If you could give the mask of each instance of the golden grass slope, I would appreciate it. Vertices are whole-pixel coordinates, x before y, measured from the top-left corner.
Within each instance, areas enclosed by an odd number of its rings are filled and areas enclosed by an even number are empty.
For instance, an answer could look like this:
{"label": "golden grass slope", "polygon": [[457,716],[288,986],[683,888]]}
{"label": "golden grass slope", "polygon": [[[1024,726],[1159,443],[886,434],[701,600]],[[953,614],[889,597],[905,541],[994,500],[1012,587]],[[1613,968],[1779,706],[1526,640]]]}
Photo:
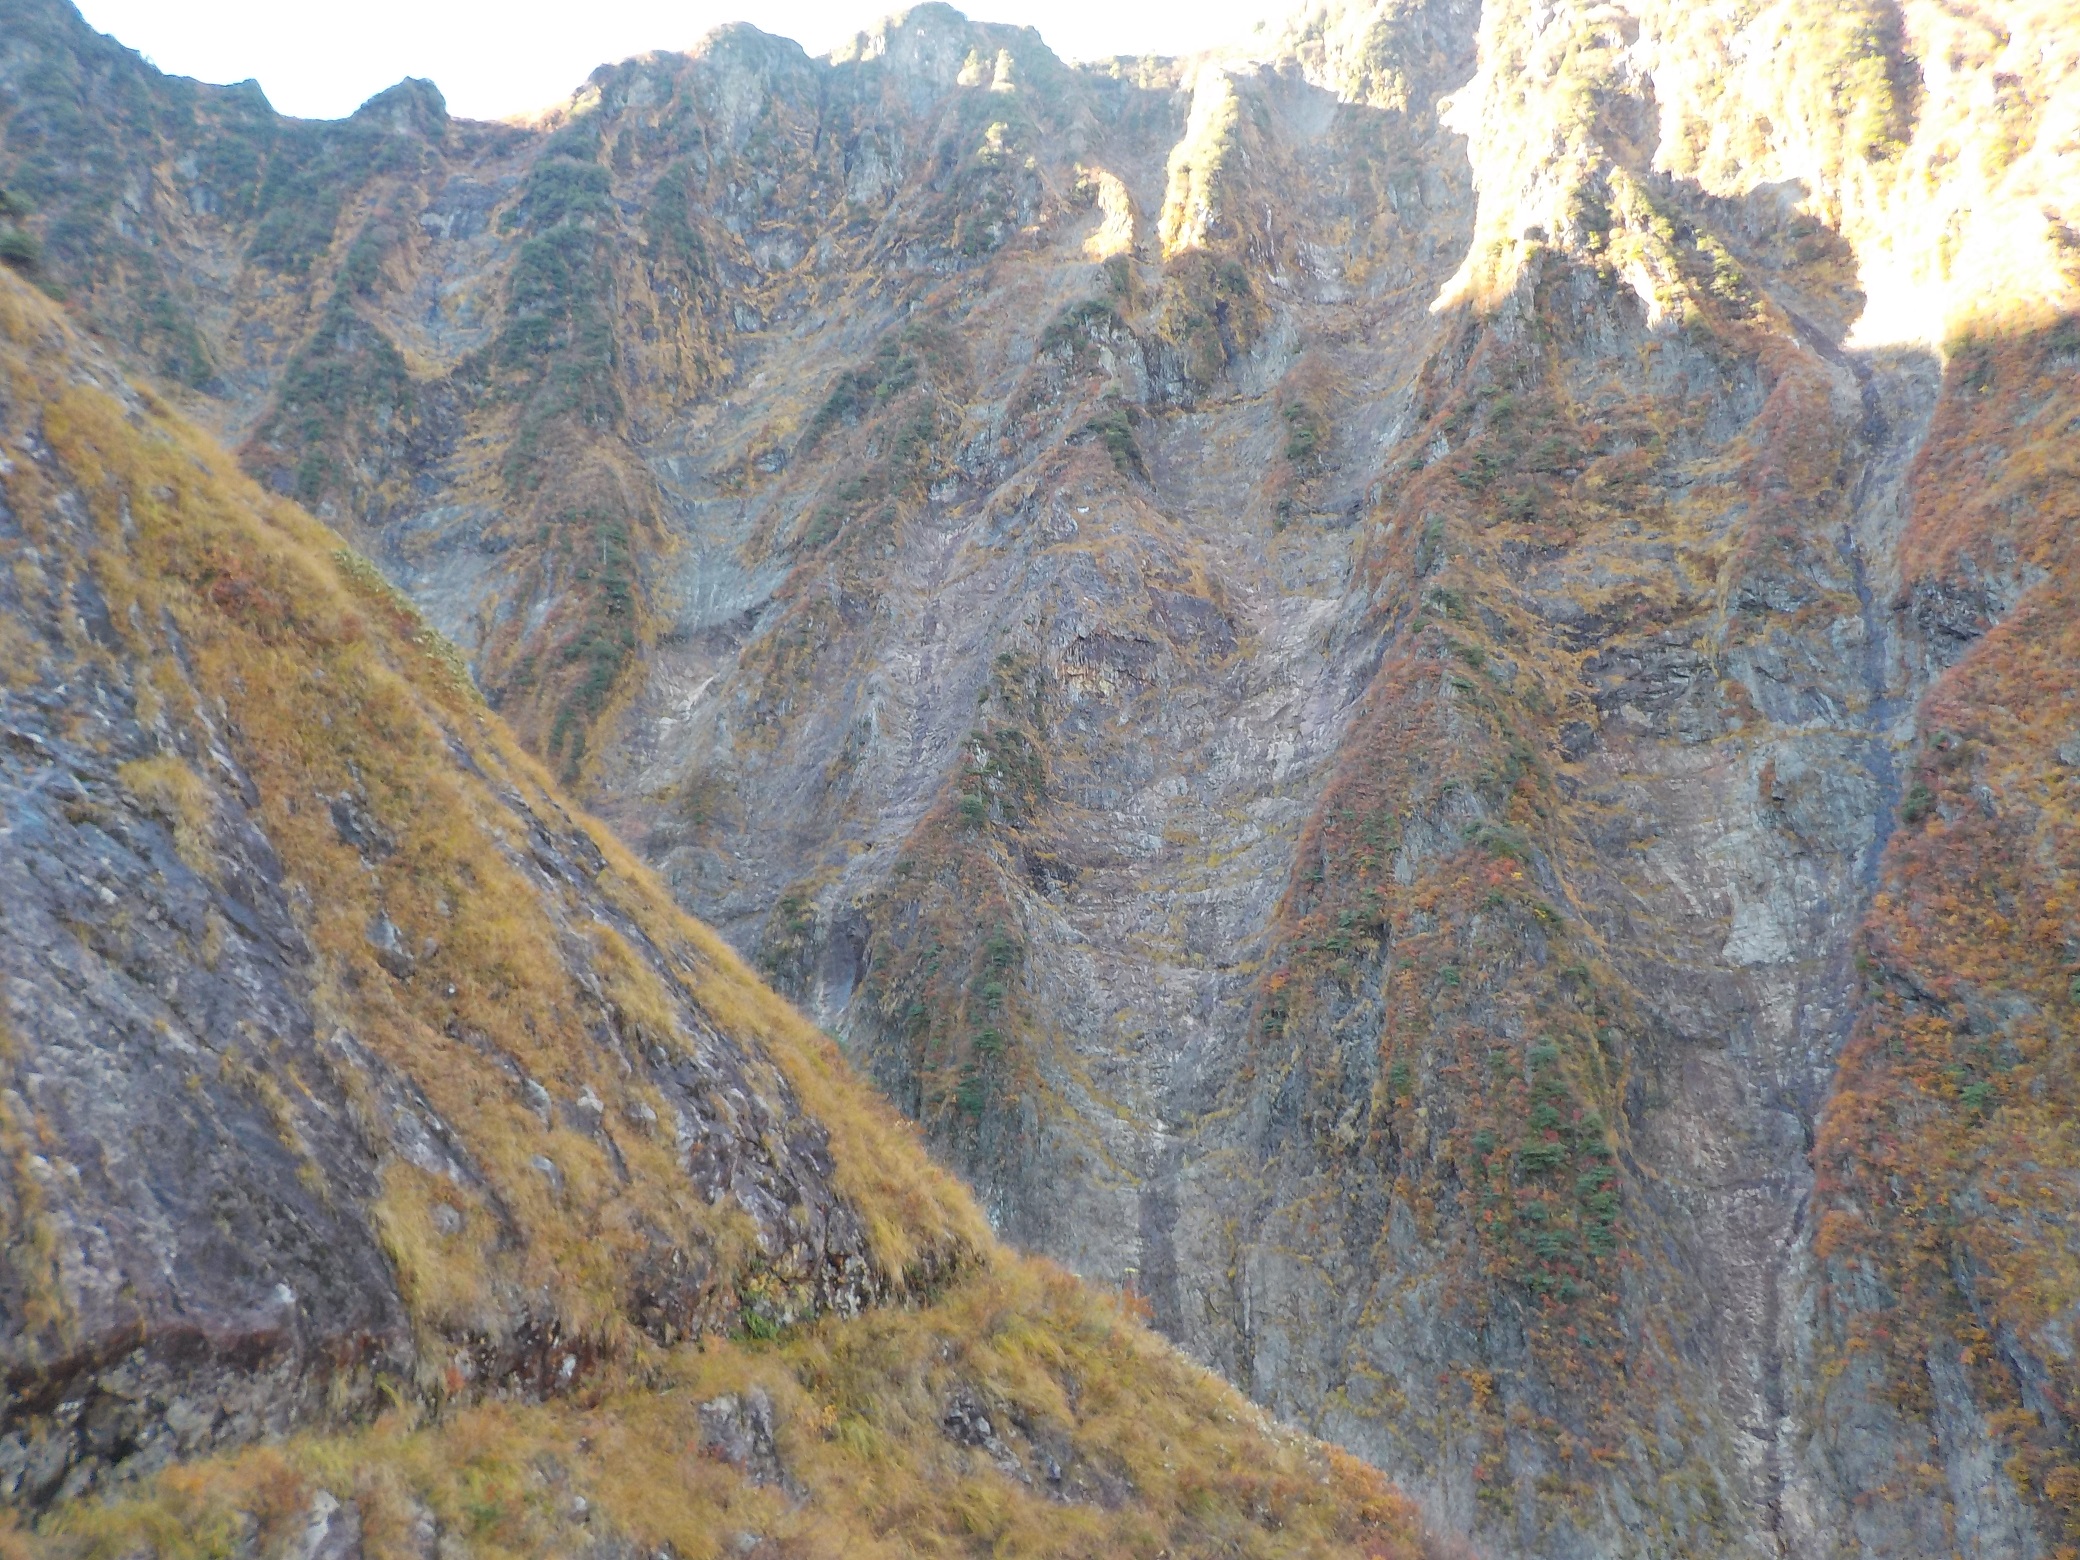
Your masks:
{"label": "golden grass slope", "polygon": [[[418,1320],[447,1333],[495,1331],[513,1295],[545,1288],[564,1326],[612,1348],[632,1265],[658,1244],[718,1250],[723,1273],[752,1264],[747,1232],[724,1205],[708,1206],[657,1133],[613,1133],[626,1175],[597,1136],[551,1121],[494,1059],[505,1058],[561,1100],[594,1094],[611,1120],[643,1120],[643,1086],[595,1036],[605,1021],[625,1044],[691,1050],[703,1025],[743,1034],[773,1069],[752,1082],[768,1097],[798,1096],[829,1133],[839,1194],[872,1214],[874,1260],[898,1289],[907,1270],[938,1272],[986,1238],[967,1198],[908,1142],[908,1130],[832,1081],[838,1063],[828,1042],[764,992],[719,941],[678,913],[606,833],[572,816],[415,612],[305,513],[264,495],[221,454],[152,411],[149,395],[127,407],[79,371],[79,347],[39,301],[10,279],[4,305],[14,402],[37,413],[41,436],[98,520],[105,544],[90,564],[120,623],[177,625],[180,663],[148,629],[132,628],[150,703],[193,706],[164,718],[222,725],[259,790],[266,833],[305,895],[325,1014],[420,1087],[485,1175],[484,1197],[398,1162],[376,1212]],[[201,782],[164,757],[137,766],[131,789],[176,807],[176,839],[199,854],[207,828]],[[529,869],[535,829],[586,831],[594,839],[594,881],[549,892]],[[385,842],[373,862],[342,839],[325,799],[353,795]],[[18,462],[8,492],[17,511],[55,500],[37,464]],[[385,917],[415,963],[410,978],[393,978],[367,933]],[[440,1202],[469,1227],[437,1247],[422,1243]],[[518,1227],[518,1243],[492,1238],[492,1203]]]}
{"label": "golden grass slope", "polygon": [[[837,1557],[1404,1556],[1423,1554],[1408,1504],[1353,1458],[1274,1427],[1211,1376],[1161,1344],[1118,1305],[1043,1264],[1003,1257],[926,1308],[892,1308],[799,1329],[777,1343],[727,1342],[673,1351],[642,1378],[528,1408],[490,1402],[431,1420],[396,1412],[357,1434],[303,1437],[172,1471],[136,1499],[61,1511],[12,1545],[12,1553],[76,1557],[293,1553],[325,1496],[354,1506],[364,1556],[464,1553],[486,1556],[571,1555],[616,1536],[649,1554]],[[701,1405],[759,1390],[771,1400],[779,1457],[800,1489],[754,1484],[704,1444]],[[949,1397],[984,1404],[1003,1454],[955,1439],[941,1425]]]}

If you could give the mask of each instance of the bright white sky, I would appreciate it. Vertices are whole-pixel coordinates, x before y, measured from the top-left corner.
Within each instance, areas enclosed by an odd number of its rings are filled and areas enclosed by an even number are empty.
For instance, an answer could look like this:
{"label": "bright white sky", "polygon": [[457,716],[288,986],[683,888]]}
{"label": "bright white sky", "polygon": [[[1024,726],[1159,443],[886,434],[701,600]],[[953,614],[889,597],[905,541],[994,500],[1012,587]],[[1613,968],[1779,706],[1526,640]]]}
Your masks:
{"label": "bright white sky", "polygon": [[[351,0],[77,0],[90,25],[141,51],[163,70],[217,83],[257,78],[277,110],[301,117],[340,117],[405,75],[428,77],[440,87],[453,113],[477,119],[529,114],[566,96],[595,66],[656,49],[686,49],[718,24],[744,19],[820,54],[902,4],[902,0]],[[1072,59],[1131,53],[1177,54],[1242,40],[1273,5],[1271,0],[974,0],[960,7],[979,19],[1037,26],[1055,52]]]}

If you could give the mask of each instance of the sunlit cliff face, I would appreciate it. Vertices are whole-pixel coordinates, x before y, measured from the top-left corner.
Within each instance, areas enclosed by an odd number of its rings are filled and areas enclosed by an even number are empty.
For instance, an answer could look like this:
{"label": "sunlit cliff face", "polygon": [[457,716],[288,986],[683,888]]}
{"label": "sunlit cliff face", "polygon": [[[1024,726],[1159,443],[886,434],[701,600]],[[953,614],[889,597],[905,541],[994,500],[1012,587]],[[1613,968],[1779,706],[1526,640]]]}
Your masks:
{"label": "sunlit cliff face", "polygon": [[[2080,44],[2069,5],[2018,4],[1967,12],[1932,4],[1781,5],[1490,5],[1483,15],[1480,73],[1448,100],[1447,122],[1467,138],[1482,199],[1475,244],[1443,301],[1506,291],[1527,241],[1601,252],[1602,212],[1611,202],[1625,232],[1627,182],[1660,173],[1727,200],[1776,202],[1844,236],[1854,248],[1861,303],[1849,345],[1940,345],[1952,333],[1996,320],[2037,320],[2071,306],[2080,272],[2076,162],[2080,155]],[[1620,261],[1650,310],[1658,308],[1650,260]]]}

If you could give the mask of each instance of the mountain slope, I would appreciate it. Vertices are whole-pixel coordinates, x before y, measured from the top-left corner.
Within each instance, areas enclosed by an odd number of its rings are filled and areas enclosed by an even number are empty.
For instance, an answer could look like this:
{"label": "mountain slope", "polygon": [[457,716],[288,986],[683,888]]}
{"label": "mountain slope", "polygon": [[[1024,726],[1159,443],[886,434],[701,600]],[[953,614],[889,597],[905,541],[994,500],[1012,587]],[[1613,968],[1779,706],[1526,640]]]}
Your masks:
{"label": "mountain slope", "polygon": [[[240,445],[248,467],[337,521],[461,646],[492,703],[662,868],[673,889],[827,1019],[981,1191],[1004,1233],[1115,1279],[1138,1264],[1144,1188],[1166,1152],[1157,1095],[1192,1018],[1234,997],[1289,860],[1306,784],[1349,713],[1368,646],[1324,658],[1379,443],[1431,336],[1427,304],[1461,258],[1473,210],[1430,105],[1472,69],[1473,7],[1409,7],[1387,32],[1324,19],[1281,65],[1064,67],[1035,36],[920,6],[825,63],[747,29],[724,29],[697,51],[608,67],[537,133],[449,123],[407,85],[343,125],[241,128],[238,93],[167,82],[48,3],[18,0],[3,178],[35,204],[52,276],[139,353],[142,282],[67,258],[66,231],[130,229],[208,342],[212,369],[186,408]],[[53,150],[74,116],[108,132],[86,168]],[[1343,102],[1328,70],[1365,70],[1371,97]],[[116,126],[115,101],[151,104],[148,127]],[[271,234],[287,226],[308,241],[288,260]],[[259,182],[230,200],[224,166]],[[1326,408],[1359,409],[1332,440]]]}
{"label": "mountain slope", "polygon": [[1409,1509],[1360,1466],[1275,1429],[1103,1298],[995,1246],[970,1201],[809,1028],[605,836],[569,810],[478,697],[444,641],[328,530],[260,489],[111,365],[20,280],[0,273],[0,524],[5,526],[5,1026],[6,1396],[0,1454],[9,1505],[43,1514],[27,1542],[37,1552],[446,1553],[452,1540],[518,1552],[956,1553],[987,1542],[1035,1553],[1413,1554]]}
{"label": "mountain slope", "polygon": [[49,280],[134,357],[181,374],[159,321],[185,322],[201,345],[180,400],[268,484],[319,505],[462,647],[479,687],[668,882],[834,1033],[1016,1242],[1144,1295],[1157,1325],[1259,1399],[1392,1471],[1442,1525],[1523,1555],[2056,1555],[2072,1527],[2070,1194],[2059,1082],[2072,968],[2062,804],[2071,673],[2056,651],[2068,574],[2080,29],[2069,3],[1669,6],[1403,0],[1313,8],[1231,56],[1066,66],[1034,35],[923,5],[820,61],[746,28],[604,69],[534,128],[465,126],[409,83],[333,127],[274,120],[244,93],[163,79],[51,0],[14,0],[0,45],[1,180],[24,191]]}
{"label": "mountain slope", "polygon": [[[1443,300],[1456,335],[1432,357],[1358,577],[1391,645],[1308,821],[1248,1024],[1204,1069],[1200,1185],[1244,1189],[1180,1198],[1177,1330],[1236,1380],[1393,1469],[1460,1521],[1530,1554],[2025,1554],[2057,1550],[2073,1453],[2058,1395],[2072,1298],[2057,1182],[2063,1135],[2024,1115],[1985,1118],[2029,1033],[2056,981],[2007,950],[2006,907],[2031,899],[1976,856],[1934,864],[1911,834],[1932,806],[1925,751],[1964,710],[2008,707],[1993,621],[2057,621],[2072,435],[2067,357],[2073,307],[2070,19],[2057,11],[1963,24],[1937,9],[1630,13],[1487,7],[1479,73],[1449,111],[1469,131],[1482,208],[1466,263]],[[1923,1033],[1943,1046],[1895,1072],[1894,918],[1939,902],[1952,938],[1920,979],[1984,983]],[[2046,668],[2030,699],[2053,729],[2072,679]],[[2053,918],[2065,903],[2052,844],[2029,849]],[[2071,937],[2038,920],[2039,959],[2071,957]]]}
{"label": "mountain slope", "polygon": [[[2074,919],[2077,854],[2070,807],[2075,763],[2075,478],[2080,468],[2080,329],[2072,317],[2046,330],[1984,332],[1956,344],[1935,418],[1918,457],[1901,592],[1932,625],[1932,649],[1955,664],[1929,690],[1900,773],[1900,814],[1855,951],[1865,990],[1815,1147],[1828,1364],[1841,1370],[1823,1393],[1828,1450],[1847,1481],[1870,1492],[1858,1528],[1876,1542],[1927,1547],[1964,1534],[1982,1552],[2061,1552],[2080,1540],[2080,1443],[2074,1442],[2070,1354],[2075,1298],[2071,1049],[2080,1015],[2080,928]],[[1876,1398],[1901,1450],[1888,1457],[1860,1431]]]}

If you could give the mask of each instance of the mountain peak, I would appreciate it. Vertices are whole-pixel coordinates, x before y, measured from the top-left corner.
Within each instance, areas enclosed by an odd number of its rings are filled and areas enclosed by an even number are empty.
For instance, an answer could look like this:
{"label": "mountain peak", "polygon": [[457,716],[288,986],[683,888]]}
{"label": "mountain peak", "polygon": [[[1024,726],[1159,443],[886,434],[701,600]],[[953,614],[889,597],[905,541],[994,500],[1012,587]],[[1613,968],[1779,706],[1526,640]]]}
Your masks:
{"label": "mountain peak", "polygon": [[433,82],[422,78],[408,77],[368,99],[352,115],[354,121],[380,124],[394,134],[415,135],[436,140],[446,133],[448,114],[445,99]]}

